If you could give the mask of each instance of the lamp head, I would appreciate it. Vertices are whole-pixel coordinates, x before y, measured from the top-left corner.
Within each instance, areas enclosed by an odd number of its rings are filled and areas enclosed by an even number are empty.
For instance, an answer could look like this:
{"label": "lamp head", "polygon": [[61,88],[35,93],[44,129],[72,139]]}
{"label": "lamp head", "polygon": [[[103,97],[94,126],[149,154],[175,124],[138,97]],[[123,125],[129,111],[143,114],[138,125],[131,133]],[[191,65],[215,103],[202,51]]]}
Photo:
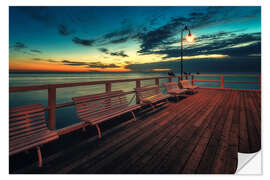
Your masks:
{"label": "lamp head", "polygon": [[187,42],[191,43],[195,40],[195,36],[190,33],[190,30],[189,33],[185,38]]}

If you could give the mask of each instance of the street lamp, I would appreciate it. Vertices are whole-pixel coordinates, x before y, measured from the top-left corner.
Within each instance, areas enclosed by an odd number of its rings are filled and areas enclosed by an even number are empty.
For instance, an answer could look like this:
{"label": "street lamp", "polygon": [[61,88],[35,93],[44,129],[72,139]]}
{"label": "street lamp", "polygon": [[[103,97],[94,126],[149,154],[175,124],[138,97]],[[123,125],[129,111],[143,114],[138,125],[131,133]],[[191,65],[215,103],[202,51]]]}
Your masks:
{"label": "street lamp", "polygon": [[185,38],[187,42],[191,43],[195,40],[195,36],[190,33],[190,27],[189,29],[186,25],[181,31],[181,80],[183,80],[183,33],[184,31],[188,31],[189,32],[187,36]]}

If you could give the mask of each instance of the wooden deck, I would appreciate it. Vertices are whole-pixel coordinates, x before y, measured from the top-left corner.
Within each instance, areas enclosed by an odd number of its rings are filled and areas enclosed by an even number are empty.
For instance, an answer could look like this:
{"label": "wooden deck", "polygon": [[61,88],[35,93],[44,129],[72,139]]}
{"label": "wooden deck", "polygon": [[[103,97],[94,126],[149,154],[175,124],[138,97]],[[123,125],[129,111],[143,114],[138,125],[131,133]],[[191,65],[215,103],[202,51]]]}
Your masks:
{"label": "wooden deck", "polygon": [[[17,168],[15,164],[22,160],[27,161],[25,156],[20,155],[10,158],[10,173],[70,173],[75,174],[80,173],[84,174],[101,173],[139,174],[150,173],[158,174],[185,173],[235,173],[237,166],[237,152],[250,153],[259,151],[261,147],[261,96],[259,92],[245,91],[221,90],[210,90],[202,89],[197,93],[182,99],[178,103],[171,101],[168,106],[162,108],[156,112],[148,114],[141,111],[137,112],[138,120],[135,122],[126,122],[115,126],[106,130],[102,139],[98,139],[88,132],[93,130],[96,135],[95,129],[88,128],[86,133],[79,131],[69,135],[65,135],[58,140],[43,147],[44,155],[44,167],[40,169],[36,167],[36,163]],[[46,154],[46,150],[51,152]],[[31,162],[35,160],[27,160]]]}

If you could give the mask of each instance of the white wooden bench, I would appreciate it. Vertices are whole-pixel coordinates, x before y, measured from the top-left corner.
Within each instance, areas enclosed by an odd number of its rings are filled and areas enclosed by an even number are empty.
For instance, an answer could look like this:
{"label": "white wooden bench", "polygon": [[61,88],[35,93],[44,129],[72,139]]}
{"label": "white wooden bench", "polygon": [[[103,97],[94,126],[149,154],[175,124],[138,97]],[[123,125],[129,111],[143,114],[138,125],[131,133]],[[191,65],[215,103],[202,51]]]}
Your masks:
{"label": "white wooden bench", "polygon": [[178,83],[174,82],[166,82],[168,83],[164,83],[164,88],[165,86],[166,90],[168,93],[169,94],[177,98],[178,101],[178,97],[182,95],[182,96],[188,91],[187,89],[183,89],[179,88]]}
{"label": "white wooden bench", "polygon": [[195,90],[199,88],[199,86],[195,86],[191,85],[189,80],[180,80],[179,82],[181,87],[184,89],[187,89],[188,91],[193,93],[197,91]]}
{"label": "white wooden bench", "polygon": [[165,100],[167,104],[169,96],[171,95],[167,94],[167,95],[161,93],[159,87],[157,86],[144,86],[146,87],[136,88],[135,87],[136,95],[139,99],[139,101],[143,104],[148,104],[152,106],[153,110],[155,110],[155,106],[154,104],[160,101],[161,101]]}
{"label": "white wooden bench", "polygon": [[77,97],[73,97],[72,99],[74,102],[76,109],[77,114],[79,119],[87,124],[91,125],[96,126],[98,133],[98,137],[101,138],[101,132],[99,126],[99,124],[103,122],[126,113],[130,111],[133,116],[133,117],[136,122],[136,118],[133,111],[141,107],[140,105],[129,105],[126,97],[126,93],[122,91],[112,91],[110,92],[97,94]]}
{"label": "white wooden bench", "polygon": [[38,166],[42,168],[42,157],[40,149],[40,145],[47,143],[56,139],[59,137],[56,131],[48,129],[46,121],[45,122],[44,107],[40,104],[34,104],[32,105],[28,105],[11,108],[9,114],[9,155],[13,155],[20,152],[25,151],[31,148],[36,147],[38,156]]}

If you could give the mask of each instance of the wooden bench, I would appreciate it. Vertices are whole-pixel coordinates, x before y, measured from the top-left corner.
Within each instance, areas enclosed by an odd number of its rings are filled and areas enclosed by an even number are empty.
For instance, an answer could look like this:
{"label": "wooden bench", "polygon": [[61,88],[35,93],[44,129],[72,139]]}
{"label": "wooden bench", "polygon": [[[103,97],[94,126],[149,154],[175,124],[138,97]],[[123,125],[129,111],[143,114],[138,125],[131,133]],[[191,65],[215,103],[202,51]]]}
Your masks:
{"label": "wooden bench", "polygon": [[181,88],[186,89],[190,92],[194,93],[197,88],[198,90],[199,86],[195,86],[191,85],[189,80],[180,80],[179,83],[180,83],[180,87],[183,87]]}
{"label": "wooden bench", "polygon": [[169,99],[170,95],[165,95],[161,93],[159,87],[157,86],[144,86],[146,87],[136,88],[135,87],[136,95],[139,99],[139,101],[143,104],[148,104],[152,106],[153,110],[155,110],[155,108],[154,104],[157,102],[164,100],[166,100],[166,104],[168,101],[168,97]]}
{"label": "wooden bench", "polygon": [[96,126],[98,133],[98,137],[101,138],[101,132],[99,126],[99,124],[103,122],[126,113],[130,111],[133,116],[135,122],[137,120],[133,111],[141,107],[140,105],[129,105],[126,97],[126,93],[122,91],[112,91],[110,92],[97,94],[77,97],[73,97],[72,99],[74,102],[76,109],[77,114],[79,119],[87,124],[91,125]]}
{"label": "wooden bench", "polygon": [[47,143],[56,139],[59,137],[56,131],[48,129],[45,119],[44,111],[44,107],[40,104],[35,104],[31,105],[28,105],[16,107],[10,109],[9,120],[9,155],[13,155],[20,152],[25,151],[31,148],[36,147],[38,156],[38,166],[42,168],[42,157],[40,149],[40,145]]}
{"label": "wooden bench", "polygon": [[178,97],[182,95],[183,96],[185,96],[185,94],[188,90],[187,89],[183,89],[179,88],[178,83],[174,82],[167,82],[169,83],[164,83],[164,88],[165,86],[166,90],[168,93],[169,94],[176,97],[178,101]]}

